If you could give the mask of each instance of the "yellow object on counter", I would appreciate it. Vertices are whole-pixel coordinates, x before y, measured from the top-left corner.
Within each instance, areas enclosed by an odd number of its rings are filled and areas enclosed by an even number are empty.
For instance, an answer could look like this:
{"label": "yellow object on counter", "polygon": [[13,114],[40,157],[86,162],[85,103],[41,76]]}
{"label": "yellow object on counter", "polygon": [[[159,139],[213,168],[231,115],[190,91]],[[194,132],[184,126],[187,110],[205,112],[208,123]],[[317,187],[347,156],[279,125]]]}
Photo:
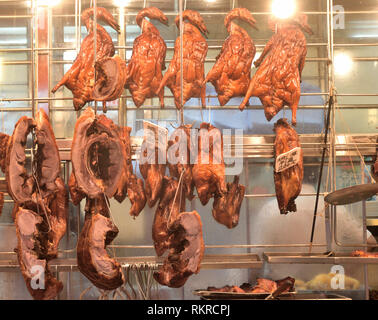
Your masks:
{"label": "yellow object on counter", "polygon": [[[306,283],[306,289],[309,290],[333,290],[335,289],[331,287],[331,282],[333,278],[336,274],[332,273],[328,273],[330,274],[319,274],[317,275],[311,280]],[[345,276],[344,282],[345,290],[356,290],[360,288],[360,281],[351,277]]]}

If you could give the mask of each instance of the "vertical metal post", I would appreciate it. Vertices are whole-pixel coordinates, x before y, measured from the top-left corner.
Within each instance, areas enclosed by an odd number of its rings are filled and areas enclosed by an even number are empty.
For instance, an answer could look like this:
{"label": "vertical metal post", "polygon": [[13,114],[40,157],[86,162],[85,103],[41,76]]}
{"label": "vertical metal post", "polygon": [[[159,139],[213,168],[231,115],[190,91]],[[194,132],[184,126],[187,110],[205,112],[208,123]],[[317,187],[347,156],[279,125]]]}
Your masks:
{"label": "vertical metal post", "polygon": [[[363,243],[366,245],[367,243],[367,234],[366,213],[366,202],[364,199],[362,202],[362,213],[363,239]],[[368,273],[368,265],[364,263],[363,267],[364,273],[363,271],[364,277],[365,300],[369,300],[369,294]],[[361,158],[360,162],[361,174],[361,183],[363,184],[365,181],[365,167],[364,163]],[[363,251],[367,251],[368,248],[369,247],[365,246]]]}
{"label": "vertical metal post", "polygon": [[[118,35],[118,42],[119,46],[126,46],[126,35],[125,20],[124,22],[125,16],[125,9],[122,5],[118,8],[119,12],[119,16],[118,23],[120,26],[120,32]],[[118,110],[118,125],[121,126],[125,126],[127,125],[126,116],[127,113],[125,109],[127,108],[126,102],[126,98],[125,98],[120,97],[118,101],[119,105]],[[124,60],[126,60],[126,49],[119,49],[118,55]]]}
{"label": "vertical metal post", "polygon": [[181,109],[179,110],[180,116],[180,125],[183,125],[184,121],[183,114],[184,105],[183,104],[184,101],[183,96],[183,26],[184,28],[183,21],[183,0],[179,0],[179,13],[180,17],[179,21],[180,45],[180,88],[181,98],[180,96],[181,102]]}

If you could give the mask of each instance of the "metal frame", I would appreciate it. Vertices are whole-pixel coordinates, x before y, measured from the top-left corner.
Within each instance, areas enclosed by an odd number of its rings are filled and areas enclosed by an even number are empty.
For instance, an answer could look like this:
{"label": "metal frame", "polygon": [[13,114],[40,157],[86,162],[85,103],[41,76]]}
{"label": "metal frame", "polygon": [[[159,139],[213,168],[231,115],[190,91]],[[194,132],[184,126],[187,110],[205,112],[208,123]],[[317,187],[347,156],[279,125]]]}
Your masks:
{"label": "metal frame", "polygon": [[[54,51],[78,51],[81,43],[81,0],[75,0],[75,14],[52,15],[52,10],[49,10],[49,23],[53,17],[75,17],[75,36],[76,46],[68,48],[53,48],[51,42],[51,33],[49,37],[49,48],[35,48],[36,22],[36,0],[31,0],[32,6],[30,15],[0,16],[0,19],[30,18],[30,48],[20,48],[0,49],[0,52],[31,52],[30,60],[24,61],[4,61],[3,64],[27,64],[31,65],[29,78],[32,84],[35,84],[35,62],[39,51],[46,51],[49,55],[49,71],[53,64],[68,64],[73,62],[68,61],[52,60],[51,56]],[[327,11],[309,12],[304,12],[309,15],[327,16],[327,42],[320,42],[308,43],[308,47],[327,47],[327,58],[309,58],[305,60],[320,63],[326,63],[325,68],[327,68],[327,92],[307,93],[302,93],[302,96],[323,96],[328,98],[333,91],[335,80],[333,67],[334,55],[334,48],[343,47],[378,46],[378,43],[353,44],[334,43],[333,32],[333,0],[325,0],[327,5]],[[358,153],[352,152],[357,135],[348,135],[349,142],[344,144],[338,144],[335,129],[335,111],[333,108],[328,146],[328,165],[330,170],[328,191],[334,191],[336,187],[336,173],[337,157],[342,156],[356,156]],[[50,102],[73,100],[69,97],[56,98],[51,96],[50,91],[48,97],[36,97],[37,87],[31,84],[29,97],[21,98],[10,98],[0,99],[0,102],[11,102],[20,101],[29,102],[32,106],[19,108],[13,107],[0,107],[0,112],[21,112],[30,111],[34,117],[36,106],[41,102],[47,102],[51,111],[58,111],[73,110],[72,108],[60,107],[52,107]],[[255,143],[253,137],[246,137],[244,158],[272,158],[273,136],[263,136],[265,144]],[[119,123],[125,126],[127,110],[158,110],[158,107],[145,105],[139,108],[127,106],[127,99],[131,98],[129,94],[121,95],[118,107],[108,107],[109,110],[119,110]],[[254,248],[309,247],[309,244],[227,244],[223,245],[207,245],[206,248],[244,248],[249,249]],[[336,207],[332,207],[328,210],[330,219],[326,219],[327,227],[327,239],[341,247],[350,246],[338,242],[336,231],[337,226]],[[312,155],[320,155],[321,145],[321,135],[313,135],[310,144],[313,149]],[[64,148],[60,148],[63,158],[67,180],[69,169],[69,148],[66,140]],[[363,155],[373,155],[377,147],[377,143],[372,141],[361,148]],[[378,93],[333,93],[335,97],[340,96],[378,96]],[[371,108],[371,105],[343,105],[338,105],[338,109],[360,109]],[[113,245],[112,248],[153,248],[153,246],[127,245]],[[126,50],[131,50],[132,46],[126,45],[126,41],[121,41],[120,45],[115,48],[123,52],[125,57]],[[246,194],[245,198],[274,197],[276,194]],[[378,57],[354,57],[353,61],[378,61]],[[343,14],[374,14],[378,11],[347,11]],[[320,105],[301,105],[299,109],[325,109]],[[119,15],[119,19],[131,16],[136,16],[137,12],[123,12]],[[202,12],[204,16],[215,15],[223,16],[228,12]],[[235,109],[239,106],[231,106],[221,107],[211,106],[212,109]],[[136,137],[132,147],[135,153],[140,142]],[[126,40],[125,29],[122,24],[120,39]],[[269,15],[271,12],[254,12],[253,15]],[[222,45],[209,45],[209,49],[220,49]],[[326,244],[314,244],[313,246],[325,247],[329,246],[328,240]],[[183,0],[178,0],[180,6],[179,10],[181,13],[183,6]],[[176,16],[178,12],[165,12],[169,16]],[[166,106],[164,110],[175,110],[175,106]],[[192,106],[185,109],[196,109],[200,110],[200,106]],[[80,224],[80,207],[78,213],[78,231]],[[365,243],[356,245],[366,248],[369,246]],[[366,208],[363,204],[363,216],[366,217]],[[363,223],[363,233],[366,234],[366,223]],[[169,41],[172,45],[166,48],[173,51],[173,42]],[[367,287],[366,268],[365,266],[365,287]],[[256,48],[262,48],[265,44],[257,44]],[[313,196],[316,194],[301,194],[301,196]],[[252,106],[251,109],[260,109],[260,106]],[[306,135],[301,135],[301,140],[307,139]],[[212,62],[216,59],[206,59],[206,62]],[[370,260],[361,260],[366,265]],[[306,151],[306,142],[302,141],[304,147]],[[214,98],[214,95],[208,95],[207,98]],[[258,148],[257,152],[253,152],[253,148]],[[166,95],[167,98],[172,98],[172,95]],[[74,249],[60,251],[69,252]],[[74,261],[70,266],[71,272]],[[374,139],[374,134],[369,136]],[[6,253],[0,251],[0,255]],[[252,267],[246,265],[240,267]],[[98,2],[94,0],[94,5]]]}

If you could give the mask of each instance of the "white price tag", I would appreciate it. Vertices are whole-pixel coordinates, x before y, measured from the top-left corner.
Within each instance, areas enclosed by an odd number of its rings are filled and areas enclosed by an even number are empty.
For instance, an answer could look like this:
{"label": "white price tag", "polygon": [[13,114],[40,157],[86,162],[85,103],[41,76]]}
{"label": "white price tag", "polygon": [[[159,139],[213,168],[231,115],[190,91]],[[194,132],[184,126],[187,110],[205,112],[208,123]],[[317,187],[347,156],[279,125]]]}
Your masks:
{"label": "white price tag", "polygon": [[275,164],[275,172],[281,172],[287,169],[296,165],[300,161],[301,149],[300,147],[295,147],[289,151],[279,155],[276,159]]}

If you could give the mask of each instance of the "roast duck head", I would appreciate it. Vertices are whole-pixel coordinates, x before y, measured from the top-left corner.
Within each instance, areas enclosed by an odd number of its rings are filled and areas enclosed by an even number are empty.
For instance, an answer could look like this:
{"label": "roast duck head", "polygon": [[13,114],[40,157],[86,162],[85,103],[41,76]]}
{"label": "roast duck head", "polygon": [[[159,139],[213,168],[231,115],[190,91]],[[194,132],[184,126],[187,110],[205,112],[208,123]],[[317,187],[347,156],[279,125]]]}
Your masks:
{"label": "roast duck head", "polygon": [[238,19],[245,21],[255,29],[258,30],[257,26],[256,25],[256,21],[249,10],[245,8],[235,8],[229,12],[226,16],[224,20],[224,24],[230,33],[231,24],[233,20]]}
{"label": "roast duck head", "polygon": [[[60,158],[53,131],[46,113],[40,108],[34,119],[22,116],[16,124],[12,136],[6,138],[2,134],[0,146],[5,155],[5,160],[1,158],[1,166],[6,175],[9,194],[14,201],[13,217],[15,222],[17,239],[17,246],[16,251],[21,271],[26,283],[27,288],[34,299],[54,299],[63,287],[62,283],[55,278],[49,269],[48,261],[57,257],[59,243],[66,231],[68,211],[68,194],[65,187],[64,182],[60,176]],[[32,150],[34,155],[31,172],[26,170],[27,158],[25,150],[28,139],[28,135],[33,132],[35,138]]]}
{"label": "roast duck head", "polygon": [[[203,19],[199,12],[198,12],[194,10],[184,10],[182,14],[182,20],[188,22],[193,25],[197,27],[206,38],[209,32],[206,27]],[[175,19],[175,23],[178,29],[179,27],[180,29],[180,15],[177,15]]]}

